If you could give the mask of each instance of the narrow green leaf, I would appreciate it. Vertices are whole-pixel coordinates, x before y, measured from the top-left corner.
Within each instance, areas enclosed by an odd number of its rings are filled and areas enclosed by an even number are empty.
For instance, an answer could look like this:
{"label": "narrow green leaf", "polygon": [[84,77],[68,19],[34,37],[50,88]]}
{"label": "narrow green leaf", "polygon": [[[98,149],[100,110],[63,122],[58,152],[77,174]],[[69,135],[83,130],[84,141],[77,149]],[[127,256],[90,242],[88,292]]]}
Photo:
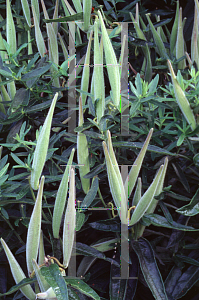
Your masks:
{"label": "narrow green leaf", "polygon": [[87,284],[82,280],[80,279],[70,279],[67,277],[64,278],[67,283],[67,284],[71,285],[74,288],[78,290],[82,293],[90,297],[95,300],[100,300],[100,298],[96,292]]}

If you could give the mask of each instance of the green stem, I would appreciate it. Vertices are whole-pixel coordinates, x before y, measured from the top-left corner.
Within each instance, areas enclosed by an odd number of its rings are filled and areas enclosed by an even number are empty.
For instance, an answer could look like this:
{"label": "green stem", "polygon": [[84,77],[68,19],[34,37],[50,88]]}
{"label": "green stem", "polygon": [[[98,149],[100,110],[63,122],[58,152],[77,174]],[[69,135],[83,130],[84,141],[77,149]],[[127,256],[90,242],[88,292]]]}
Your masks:
{"label": "green stem", "polygon": [[1,212],[1,216],[9,226],[11,229],[15,234],[18,239],[19,239],[20,243],[22,243],[22,245],[26,245],[25,244],[21,238],[15,230],[9,221],[9,220],[6,219],[2,214]]}

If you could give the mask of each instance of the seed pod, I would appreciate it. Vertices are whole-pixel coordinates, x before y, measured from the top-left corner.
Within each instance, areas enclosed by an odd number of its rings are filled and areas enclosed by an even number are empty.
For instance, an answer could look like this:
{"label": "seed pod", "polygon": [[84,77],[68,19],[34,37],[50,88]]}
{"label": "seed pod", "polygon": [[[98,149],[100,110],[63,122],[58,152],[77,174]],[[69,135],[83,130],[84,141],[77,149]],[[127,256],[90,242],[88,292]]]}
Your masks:
{"label": "seed pod", "polygon": [[147,190],[139,201],[134,211],[130,221],[129,224],[129,226],[131,226],[138,222],[141,219],[151,203],[155,195],[158,185],[159,184],[163,168],[163,164],[160,168],[153,181]]}
{"label": "seed pod", "polygon": [[128,224],[127,215],[127,196],[125,192],[124,187],[122,180],[122,178],[120,172],[118,172],[119,168],[119,167],[116,160],[114,158],[113,160],[113,155],[109,152],[107,146],[105,142],[102,142],[106,161],[106,162],[108,177],[109,184],[112,196],[115,204],[118,210],[118,212],[120,216],[121,222],[124,224]]}
{"label": "seed pod", "polygon": [[41,131],[38,138],[34,154],[32,167],[31,176],[31,181],[30,179],[31,187],[35,190],[37,190],[39,185],[39,180],[42,173],[46,158],[48,149],[50,134],[52,119],[56,102],[58,97],[58,93],[56,93],[54,97],[50,108],[48,113]]}
{"label": "seed pod", "polygon": [[105,26],[101,15],[100,11],[98,11],[98,14],[101,26],[103,41],[105,56],[108,74],[111,88],[113,95],[113,101],[116,107],[119,108],[120,100],[120,80],[119,65],[118,65],[115,53],[109,37]]}
{"label": "seed pod", "polygon": [[[77,158],[79,166],[79,170],[82,187],[86,195],[90,187],[90,179],[84,178],[84,175],[90,172],[89,156],[88,145],[87,139],[85,134],[81,132],[78,132],[77,137]],[[84,121],[83,118],[83,111],[81,97],[79,99],[79,126],[82,126]]]}
{"label": "seed pod", "polygon": [[75,172],[73,168],[71,168],[70,174],[69,195],[67,207],[65,215],[63,233],[63,265],[67,268],[71,257],[72,251],[75,235],[76,214],[75,203]]}
{"label": "seed pod", "polygon": [[142,164],[144,157],[146,153],[147,149],[149,143],[153,132],[153,128],[151,129],[150,129],[149,133],[139,154],[130,170],[129,175],[125,182],[125,190],[128,186],[128,190],[129,192],[128,196],[129,198],[131,194],[137,180],[137,178],[139,174]]}
{"label": "seed pod", "polygon": [[168,66],[170,71],[175,95],[177,103],[181,110],[185,118],[190,125],[193,131],[196,127],[196,121],[193,113],[189,103],[184,93],[177,80],[172,66],[170,61],[168,59]]}
{"label": "seed pod", "polygon": [[30,220],[28,228],[27,238],[26,245],[26,260],[28,272],[30,274],[33,270],[32,259],[37,259],[39,246],[41,230],[41,223],[42,203],[42,199],[44,182],[45,178],[42,176],[38,192],[37,197],[32,214]]}
{"label": "seed pod", "polygon": [[29,4],[27,0],[21,0],[22,7],[24,15],[26,19],[26,21],[29,27],[31,27],[31,22],[30,13]]}
{"label": "seed pod", "polygon": [[75,149],[73,148],[67,165],[58,190],[55,202],[53,214],[53,219],[52,223],[53,233],[54,238],[59,238],[59,233],[61,221],[65,205],[66,201],[67,194],[68,190],[68,181],[72,163],[74,155]]}
{"label": "seed pod", "polygon": [[34,20],[35,34],[37,47],[41,57],[43,57],[45,52],[46,52],[46,50],[44,40],[40,29],[38,20],[35,10],[34,6],[32,6],[33,18]]}
{"label": "seed pod", "polygon": [[84,31],[87,32],[90,24],[91,9],[92,7],[92,0],[83,0],[83,13],[84,27]]}
{"label": "seed pod", "polygon": [[[7,258],[8,259],[12,274],[17,285],[20,281],[21,281],[26,278],[26,277],[24,273],[14,256],[5,242],[1,237],[1,243],[3,247],[6,254]],[[35,296],[36,296],[30,285],[23,286],[20,290],[24,295],[27,299],[34,300],[35,300]]]}

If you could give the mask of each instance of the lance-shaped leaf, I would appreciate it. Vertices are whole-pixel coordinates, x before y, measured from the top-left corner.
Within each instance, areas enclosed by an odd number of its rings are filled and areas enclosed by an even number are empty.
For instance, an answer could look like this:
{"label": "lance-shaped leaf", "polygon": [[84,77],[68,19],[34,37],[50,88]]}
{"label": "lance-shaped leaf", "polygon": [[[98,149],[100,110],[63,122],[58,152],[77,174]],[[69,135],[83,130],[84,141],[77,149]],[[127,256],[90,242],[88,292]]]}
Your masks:
{"label": "lance-shaped leaf", "polygon": [[196,127],[196,121],[193,113],[189,103],[183,91],[178,82],[176,77],[172,66],[170,61],[168,59],[168,66],[170,71],[175,95],[176,99],[177,102],[185,118],[190,125],[193,131]]}
{"label": "lance-shaped leaf", "polygon": [[53,234],[54,238],[59,238],[59,233],[61,221],[65,205],[66,201],[67,194],[68,190],[68,186],[69,176],[73,159],[75,150],[75,148],[73,148],[69,159],[63,176],[58,190],[55,202],[53,214],[53,219],[52,224]]}
{"label": "lance-shaped leaf", "polygon": [[46,50],[44,40],[40,29],[39,24],[35,10],[34,6],[32,6],[33,18],[34,20],[35,34],[37,47],[41,57],[43,57],[45,52],[46,52]]}
{"label": "lance-shaped leaf", "polygon": [[71,257],[72,251],[75,235],[76,214],[75,203],[75,176],[75,172],[73,168],[71,168],[70,175],[69,191],[69,195],[66,212],[65,215],[64,223],[63,236],[63,265],[67,268]]}
{"label": "lance-shaped leaf", "polygon": [[129,175],[125,182],[125,191],[128,186],[128,196],[129,198],[131,194],[137,180],[137,178],[139,174],[142,164],[147,148],[151,138],[153,132],[153,128],[151,128],[143,146],[139,154],[132,167],[131,168]]}
{"label": "lance-shaped leaf", "polygon": [[120,100],[120,79],[119,66],[117,62],[116,56],[105,26],[101,15],[100,11],[98,11],[99,18],[101,26],[103,41],[105,56],[108,74],[111,88],[113,95],[113,101],[116,107],[119,108]]}
{"label": "lance-shaped leaf", "polygon": [[86,31],[87,33],[90,23],[91,12],[92,4],[92,0],[83,0],[83,15],[84,27],[84,31]]}
{"label": "lance-shaped leaf", "polygon": [[167,58],[166,49],[163,42],[161,38],[157,32],[153,24],[150,19],[149,14],[146,14],[147,19],[151,29],[154,40],[158,50],[159,55],[162,57],[163,57]]}
{"label": "lance-shaped leaf", "polygon": [[100,120],[104,114],[105,106],[104,84],[103,65],[103,61],[102,56],[100,52],[100,49],[98,35],[98,27],[99,21],[97,17],[96,18],[94,26],[94,94],[95,100],[97,100],[96,110],[98,125],[100,121]]}
{"label": "lance-shaped leaf", "polygon": [[[182,15],[182,9],[181,7],[179,12],[178,27],[177,35],[176,46],[176,59],[179,59],[185,55],[184,50],[184,39],[183,32]],[[185,66],[186,66],[185,59],[182,59],[178,64],[178,69],[180,69],[184,70]]]}
{"label": "lance-shaped leaf", "polygon": [[30,220],[29,226],[28,229],[26,245],[26,260],[28,272],[30,274],[33,270],[32,259],[37,259],[39,246],[41,230],[41,221],[42,205],[42,201],[43,189],[45,177],[43,175],[40,182],[40,184],[39,189],[37,194],[37,198],[34,207]]}
{"label": "lance-shaped leaf", "polygon": [[134,211],[130,221],[129,224],[129,226],[131,226],[138,222],[142,217],[147,210],[153,199],[155,195],[156,191],[157,188],[160,181],[161,175],[163,168],[163,164],[160,168],[153,181],[138,203]]}
{"label": "lance-shaped leaf", "polygon": [[119,169],[117,162],[112,162],[112,160],[105,142],[102,142],[106,161],[106,162],[108,177],[109,184],[112,196],[115,204],[118,210],[119,215],[122,223],[124,224],[128,224],[127,215],[127,199],[126,195],[120,172],[118,174],[117,168]]}
{"label": "lance-shaped leaf", "polygon": [[48,149],[49,141],[51,127],[52,119],[58,95],[58,93],[56,93],[54,97],[50,108],[48,113],[41,131],[38,138],[34,154],[32,167],[30,184],[31,182],[31,187],[36,190],[38,189],[39,181],[41,174],[42,173],[46,158]]}
{"label": "lance-shaped leaf", "polygon": [[[165,177],[168,164],[168,157],[166,157],[164,162],[164,166],[163,169],[159,183],[159,184],[156,191],[155,196],[157,196],[161,193],[163,188],[164,182]],[[157,205],[159,201],[154,198],[149,206],[147,210],[147,213],[152,213],[154,212]]]}
{"label": "lance-shaped leaf", "polygon": [[[90,179],[84,177],[89,171],[90,173],[89,155],[87,138],[85,134],[80,132],[78,132],[77,137],[77,158],[79,166],[79,170],[82,187],[86,195],[90,187]],[[83,111],[81,97],[79,99],[79,126],[82,126],[84,121],[83,116]]]}
{"label": "lance-shaped leaf", "polygon": [[[89,81],[90,67],[90,56],[91,44],[93,31],[91,31],[88,45],[86,55],[84,66],[82,74],[81,85],[81,90],[85,92],[88,92]],[[82,103],[83,107],[85,104],[87,95],[81,93]]]}
{"label": "lance-shaped leaf", "polygon": [[37,280],[38,283],[40,288],[41,292],[44,292],[50,288],[50,286],[43,275],[41,273],[40,267],[38,265],[35,259],[34,260],[33,258],[32,263],[35,273]]}
{"label": "lance-shaped leaf", "polygon": [[[26,278],[25,274],[24,273],[14,256],[5,242],[1,237],[1,243],[3,247],[5,252],[8,259],[12,274],[17,285],[21,280],[22,280]],[[20,289],[21,291],[27,299],[34,300],[35,300],[35,296],[36,296],[30,285],[26,285]]]}

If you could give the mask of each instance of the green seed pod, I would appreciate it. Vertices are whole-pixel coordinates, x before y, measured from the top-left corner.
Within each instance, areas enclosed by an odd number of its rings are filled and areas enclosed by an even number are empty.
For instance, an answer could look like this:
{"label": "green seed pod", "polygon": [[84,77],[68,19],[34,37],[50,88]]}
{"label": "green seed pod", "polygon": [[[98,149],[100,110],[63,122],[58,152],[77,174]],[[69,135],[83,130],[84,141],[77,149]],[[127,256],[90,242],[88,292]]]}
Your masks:
{"label": "green seed pod", "polygon": [[31,181],[30,179],[31,187],[35,190],[37,190],[39,185],[39,180],[42,173],[46,158],[48,149],[50,134],[52,119],[56,102],[58,97],[58,93],[56,93],[54,97],[50,108],[48,113],[41,131],[38,138],[34,154],[32,167],[31,176]]}
{"label": "green seed pod", "polygon": [[[79,166],[79,170],[82,187],[86,195],[90,187],[90,179],[84,178],[84,175],[90,172],[89,156],[88,145],[87,139],[85,134],[80,132],[78,132],[77,137],[77,158]],[[81,97],[79,99],[79,126],[82,126],[84,121],[83,118],[83,111]]]}
{"label": "green seed pod", "polygon": [[55,202],[53,214],[53,219],[52,223],[53,233],[54,238],[59,238],[59,233],[61,221],[65,205],[66,201],[67,194],[68,190],[68,181],[72,163],[74,155],[75,149],[74,147],[71,152],[71,154],[63,176],[58,190]]}
{"label": "green seed pod", "polygon": [[27,236],[26,247],[26,260],[28,272],[30,274],[33,270],[32,259],[37,259],[39,246],[41,230],[41,223],[42,203],[42,199],[44,182],[45,178],[42,176],[38,192],[37,197],[32,214],[30,219]]}
{"label": "green seed pod", "polygon": [[43,57],[45,52],[46,52],[45,44],[44,41],[39,25],[38,19],[35,11],[35,7],[33,6],[32,5],[33,18],[34,20],[35,34],[37,47],[41,57]]}
{"label": "green seed pod", "polygon": [[71,257],[72,251],[75,235],[76,215],[75,202],[75,176],[75,172],[73,168],[71,168],[70,175],[69,191],[69,195],[67,207],[65,215],[63,233],[63,263],[64,267],[68,267],[69,262]]}
{"label": "green seed pod", "polygon": [[[5,242],[1,237],[1,243],[3,247],[5,252],[8,259],[12,274],[17,285],[20,281],[21,281],[26,278],[25,274],[24,273],[14,256]],[[23,286],[20,290],[24,295],[27,299],[34,300],[35,300],[35,296],[36,296],[30,285]]]}
{"label": "green seed pod", "polygon": [[134,211],[130,221],[129,224],[129,226],[131,226],[138,222],[143,216],[146,211],[150,205],[155,195],[157,188],[159,184],[163,168],[163,165],[162,165],[159,170],[153,181],[147,190],[139,201]]}
{"label": "green seed pod", "polygon": [[92,7],[92,0],[83,0],[83,13],[84,27],[84,31],[87,32],[90,24],[91,11]]}
{"label": "green seed pod", "polygon": [[116,56],[105,26],[101,15],[100,11],[98,11],[98,14],[101,26],[103,41],[105,56],[108,74],[111,88],[113,95],[113,101],[116,107],[119,108],[120,102],[120,85],[121,87],[120,80],[119,65],[118,65]]}
{"label": "green seed pod", "polygon": [[190,125],[193,131],[196,127],[196,121],[193,113],[191,109],[190,104],[187,99],[183,91],[178,82],[176,77],[172,66],[170,61],[168,59],[168,66],[170,71],[175,95],[176,99],[177,102],[185,118]]}

